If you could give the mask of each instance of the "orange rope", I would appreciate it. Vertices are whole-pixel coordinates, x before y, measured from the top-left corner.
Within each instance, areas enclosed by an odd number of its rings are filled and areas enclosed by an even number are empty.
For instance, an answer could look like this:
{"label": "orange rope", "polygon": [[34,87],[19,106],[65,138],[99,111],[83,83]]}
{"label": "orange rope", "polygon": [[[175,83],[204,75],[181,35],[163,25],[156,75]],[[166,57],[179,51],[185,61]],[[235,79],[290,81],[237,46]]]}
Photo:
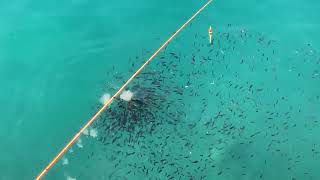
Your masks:
{"label": "orange rope", "polygon": [[69,142],[54,158],[45,168],[36,178],[36,180],[40,180],[57,162],[66,152],[79,138],[81,135],[97,118],[113,101],[116,97],[120,95],[120,94],[129,83],[136,77],[151,60],[169,43],[172,39],[196,17],[204,8],[210,4],[213,0],[210,0],[201,8],[185,23],[166,41],[164,43],[157,51],[155,51],[153,55],[135,72],[125,83],[105,104],[79,131]]}

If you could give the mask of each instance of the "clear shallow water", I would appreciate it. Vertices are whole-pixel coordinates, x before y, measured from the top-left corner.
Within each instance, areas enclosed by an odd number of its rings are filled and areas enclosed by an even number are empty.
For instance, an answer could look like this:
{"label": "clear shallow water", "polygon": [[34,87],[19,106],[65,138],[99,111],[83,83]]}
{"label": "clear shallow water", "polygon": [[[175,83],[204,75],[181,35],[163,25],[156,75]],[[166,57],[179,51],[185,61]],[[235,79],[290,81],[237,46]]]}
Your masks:
{"label": "clear shallow water", "polygon": [[[179,167],[184,167],[183,175],[189,172],[197,179],[204,175],[206,179],[259,179],[262,173],[264,179],[319,179],[319,140],[317,139],[319,130],[319,76],[315,75],[319,69],[319,25],[317,9],[320,4],[316,1],[282,1],[267,1],[263,2],[249,1],[245,3],[216,1],[197,18],[191,26],[184,30],[172,44],[167,48],[167,52],[178,52],[187,63],[178,63],[178,69],[186,74],[193,72],[198,68],[209,72],[192,78],[194,84],[205,83],[204,87],[199,88],[195,85],[194,91],[201,95],[201,99],[185,94],[182,98],[191,108],[178,108],[187,114],[176,127],[180,132],[193,146],[185,146],[185,142],[177,137],[175,126],[161,126],[155,134],[141,140],[145,144],[154,145],[168,140],[168,145],[163,148],[163,156],[170,154],[163,172],[151,171],[147,175],[139,169],[157,167],[150,165],[147,161],[157,161],[149,154],[160,148],[135,149],[113,145],[106,145],[97,139],[83,137],[83,148],[74,147],[74,152],[66,155],[70,164],[63,166],[61,161],[48,175],[48,179],[67,179],[68,176],[79,179],[106,179],[126,176],[130,179],[148,178],[156,176],[164,180]],[[2,3],[0,10],[1,15],[0,46],[0,79],[2,86],[0,92],[2,123],[0,134],[2,141],[1,150],[0,179],[32,179],[95,111],[95,107],[99,105],[99,98],[104,92],[113,93],[111,88],[105,84],[112,82],[115,87],[122,83],[113,79],[113,74],[122,73],[123,78],[129,76],[129,59],[138,56],[138,62],[143,61],[155,49],[193,13],[205,2],[162,1],[112,2],[63,1],[52,3],[36,1],[8,1]],[[216,136],[205,136],[208,129],[203,126],[211,117],[215,117],[221,111],[231,115],[230,119],[221,118],[220,122],[228,122],[235,126],[238,131],[230,131],[235,137],[217,130],[211,130]],[[212,24],[222,45],[213,47],[213,53],[209,53],[210,48],[206,46],[207,27]],[[196,54],[199,59],[203,56],[215,59],[215,63],[210,62],[204,67],[191,65],[192,54]],[[214,162],[209,162],[199,155],[208,156],[209,147],[222,149]],[[237,109],[239,105],[246,116],[240,122],[228,112],[228,108]],[[264,89],[253,94],[234,88],[237,84],[247,89],[252,83],[255,89]],[[198,160],[202,164],[174,159],[192,152],[192,161]],[[229,33],[232,39],[237,41],[234,50],[227,48],[232,45],[222,33]],[[276,40],[269,46],[261,45],[258,41],[262,36],[266,40]],[[239,34],[243,28],[251,37],[242,42]],[[177,85],[184,87],[188,78],[184,76],[177,78]],[[143,154],[122,158],[127,151]],[[203,105],[202,98],[206,99],[209,107],[202,114]],[[110,160],[110,156],[114,155],[116,150],[125,151],[117,155],[117,160]],[[170,134],[170,140],[156,138],[163,134]],[[194,42],[204,50],[199,53],[193,46]],[[188,129],[190,123],[197,123],[197,128]],[[221,51],[225,54],[225,58],[213,54]],[[132,161],[138,164],[136,168],[127,164]],[[270,60],[261,60],[263,52]],[[170,162],[176,162],[175,168],[170,167]],[[172,95],[168,100],[177,100],[176,96]],[[207,164],[206,170],[199,172],[198,167],[202,169]],[[240,64],[243,57],[246,61],[244,66]],[[98,138],[104,133],[98,129]],[[209,75],[211,70],[215,71],[215,76]],[[120,158],[122,163],[115,167]],[[261,133],[251,137],[256,131]],[[214,95],[220,91],[219,98]],[[216,83],[212,89],[212,80]],[[242,126],[247,127],[240,132]],[[214,163],[216,167],[208,167]],[[278,105],[272,105],[279,100]],[[219,144],[219,138],[224,142]],[[180,177],[175,173],[175,179]],[[169,62],[174,59],[166,58]]]}

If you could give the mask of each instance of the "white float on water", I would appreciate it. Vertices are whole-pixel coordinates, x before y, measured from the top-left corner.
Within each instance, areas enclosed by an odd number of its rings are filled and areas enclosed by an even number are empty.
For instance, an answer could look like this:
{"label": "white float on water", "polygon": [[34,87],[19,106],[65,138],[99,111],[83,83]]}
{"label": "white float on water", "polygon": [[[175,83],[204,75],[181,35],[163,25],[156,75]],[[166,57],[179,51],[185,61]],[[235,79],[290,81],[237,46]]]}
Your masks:
{"label": "white float on water", "polygon": [[62,160],[62,165],[68,165],[69,163],[68,159],[65,157],[63,157]]}
{"label": "white float on water", "polygon": [[83,132],[84,135],[89,135],[89,132],[86,128]]}
{"label": "white float on water", "polygon": [[133,92],[132,92],[129,90],[127,91],[122,92],[122,94],[120,96],[121,99],[125,101],[130,101],[131,100],[133,96]]}
{"label": "white float on water", "polygon": [[79,148],[83,148],[82,140],[79,138],[77,142],[78,143],[76,143]]}
{"label": "white float on water", "polygon": [[100,103],[104,105],[104,104],[108,103],[107,102],[111,97],[112,96],[108,93],[107,93],[103,94],[103,95],[100,99]]}
{"label": "white float on water", "polygon": [[67,175],[67,180],[75,180],[77,179],[69,176],[68,177]]}
{"label": "white float on water", "polygon": [[89,133],[91,137],[95,138],[96,136],[97,138],[98,132],[96,129],[92,128],[93,129],[90,129]]}

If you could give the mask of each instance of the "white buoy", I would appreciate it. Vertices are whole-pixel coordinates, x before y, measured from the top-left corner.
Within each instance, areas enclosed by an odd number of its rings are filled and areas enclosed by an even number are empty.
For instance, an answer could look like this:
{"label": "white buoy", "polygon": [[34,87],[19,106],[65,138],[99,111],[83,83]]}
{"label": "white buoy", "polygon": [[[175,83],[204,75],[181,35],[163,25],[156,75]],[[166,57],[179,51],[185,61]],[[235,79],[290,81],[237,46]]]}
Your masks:
{"label": "white buoy", "polygon": [[92,128],[93,129],[90,129],[89,133],[91,137],[95,138],[96,137],[98,136],[98,131],[96,129]]}
{"label": "white buoy", "polygon": [[121,99],[126,101],[130,101],[132,99],[133,95],[133,94],[129,89],[128,91],[124,91],[120,96]]}
{"label": "white buoy", "polygon": [[100,103],[104,105],[105,104],[108,102],[111,97],[112,96],[108,93],[107,93],[103,94],[103,95],[100,99]]}
{"label": "white buoy", "polygon": [[69,163],[68,159],[65,157],[63,157],[62,160],[62,165],[68,165]]}
{"label": "white buoy", "polygon": [[78,143],[76,143],[79,148],[83,148],[82,140],[79,138],[77,142]]}
{"label": "white buoy", "polygon": [[85,129],[83,132],[84,135],[89,135],[89,133],[88,129]]}
{"label": "white buoy", "polygon": [[77,179],[69,176],[68,177],[67,175],[67,180],[75,180]]}

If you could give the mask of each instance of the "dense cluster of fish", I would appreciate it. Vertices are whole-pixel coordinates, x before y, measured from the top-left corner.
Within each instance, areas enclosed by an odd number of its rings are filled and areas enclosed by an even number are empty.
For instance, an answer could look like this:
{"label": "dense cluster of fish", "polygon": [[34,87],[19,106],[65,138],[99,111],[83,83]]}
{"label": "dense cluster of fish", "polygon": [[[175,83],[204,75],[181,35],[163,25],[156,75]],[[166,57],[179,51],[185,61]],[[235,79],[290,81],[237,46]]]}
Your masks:
{"label": "dense cluster of fish", "polygon": [[[320,179],[317,169],[320,165],[320,141],[313,136],[319,130],[320,98],[320,56],[310,44],[286,54],[280,54],[281,48],[276,40],[270,40],[262,34],[249,32],[242,29],[234,29],[229,24],[226,32],[220,32],[214,35],[213,46],[208,45],[206,36],[196,35],[182,42],[178,39],[167,47],[132,83],[128,88],[134,93],[133,99],[129,102],[118,99],[112,105],[94,125],[98,132],[99,148],[88,152],[88,160],[86,167],[92,170],[80,172],[77,179],[198,179],[291,179]],[[130,72],[134,72],[144,59],[138,56],[130,60]],[[112,78],[120,83],[130,76],[118,74],[114,68],[109,74]]]}

